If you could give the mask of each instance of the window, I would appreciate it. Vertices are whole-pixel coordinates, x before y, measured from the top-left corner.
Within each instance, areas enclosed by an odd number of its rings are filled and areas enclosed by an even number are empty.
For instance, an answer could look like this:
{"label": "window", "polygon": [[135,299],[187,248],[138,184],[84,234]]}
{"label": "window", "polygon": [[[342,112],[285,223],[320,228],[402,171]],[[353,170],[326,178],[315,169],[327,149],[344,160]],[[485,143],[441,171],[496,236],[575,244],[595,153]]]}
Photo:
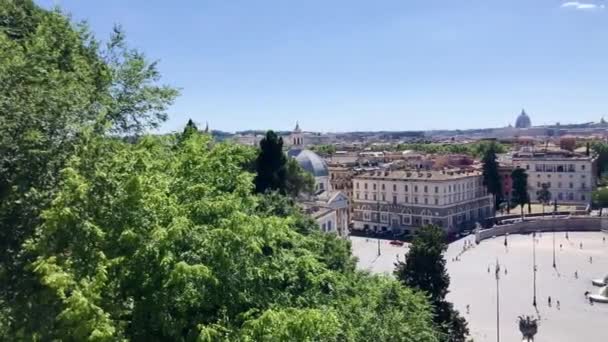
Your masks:
{"label": "window", "polygon": [[331,231],[332,227],[332,223],[333,222],[329,221],[327,223],[327,230],[330,231]]}
{"label": "window", "polygon": [[428,204],[428,198],[425,197],[424,200],[424,204]]}
{"label": "window", "polygon": [[437,198],[434,199],[435,205],[439,205],[439,199]]}
{"label": "window", "polygon": [[397,190],[397,185],[395,184],[393,184],[393,191],[396,192]]}
{"label": "window", "polygon": [[376,185],[374,182],[373,186],[373,190],[376,190]]}
{"label": "window", "polygon": [[384,193],[382,195],[382,201],[386,201],[386,197]]}
{"label": "window", "polygon": [[550,178],[551,178],[551,174],[548,174],[547,177]]}
{"label": "window", "polygon": [[537,182],[537,188],[541,188],[541,182]]}
{"label": "window", "polygon": [[418,197],[414,197],[414,203],[416,203],[417,205],[418,201]]}
{"label": "window", "polygon": [[562,187],[562,183],[560,182],[558,182],[558,186],[556,187],[561,188]]}
{"label": "window", "polygon": [[319,183],[319,186],[320,190],[324,190],[324,183]]}
{"label": "window", "polygon": [[448,187],[448,192],[451,192],[452,190],[451,191],[452,187],[450,184]]}
{"label": "window", "polygon": [[586,196],[584,195],[585,194],[581,195],[581,200],[584,201],[586,200]]}
{"label": "window", "polygon": [[381,187],[384,192],[385,188],[385,186],[384,182],[381,186]]}
{"label": "window", "polygon": [[369,222],[370,218],[370,213],[366,211],[366,213],[365,211],[363,215],[364,219],[364,220],[368,220]]}
{"label": "window", "polygon": [[438,193],[439,191],[439,187],[437,186],[435,186],[435,193]]}
{"label": "window", "polygon": [[405,200],[404,198],[405,203],[409,203],[409,197],[407,196],[405,196]]}
{"label": "window", "polygon": [[368,195],[366,192],[364,195],[364,199],[367,200],[368,200]]}
{"label": "window", "polygon": [[381,216],[381,222],[388,222],[388,214],[384,213],[382,213]]}
{"label": "window", "polygon": [[418,192],[418,187],[416,184],[414,187],[414,192]]}
{"label": "window", "polygon": [[359,197],[359,192],[357,192],[356,195],[356,199],[359,199],[360,195]]}
{"label": "window", "polygon": [[583,170],[585,170],[585,165],[581,165],[581,170],[585,171]]}
{"label": "window", "polygon": [[322,225],[322,230],[325,231],[326,231],[326,225],[324,222]]}
{"label": "window", "polygon": [[397,204],[397,196],[393,196],[393,204]]}
{"label": "window", "polygon": [[364,189],[368,190],[366,189],[368,189],[368,184],[366,183],[364,183]]}
{"label": "window", "polygon": [[405,185],[404,188],[405,192],[408,192],[408,185]]}
{"label": "window", "polygon": [[571,181],[569,184],[569,188],[573,189],[571,188],[573,188],[573,184]]}
{"label": "window", "polygon": [[428,191],[428,186],[425,185],[424,188],[424,193],[427,193]]}
{"label": "window", "polygon": [[410,224],[410,217],[408,216],[404,216],[406,215],[402,216],[402,223],[405,225]]}
{"label": "window", "polygon": [[581,183],[581,188],[584,189],[586,188],[586,183],[584,182]]}
{"label": "window", "polygon": [[529,170],[530,169],[529,165],[526,165],[526,170]]}
{"label": "window", "polygon": [[356,189],[359,189],[359,182],[356,182]]}
{"label": "window", "polygon": [[377,197],[375,193],[373,195],[373,200],[376,201],[377,199]]}

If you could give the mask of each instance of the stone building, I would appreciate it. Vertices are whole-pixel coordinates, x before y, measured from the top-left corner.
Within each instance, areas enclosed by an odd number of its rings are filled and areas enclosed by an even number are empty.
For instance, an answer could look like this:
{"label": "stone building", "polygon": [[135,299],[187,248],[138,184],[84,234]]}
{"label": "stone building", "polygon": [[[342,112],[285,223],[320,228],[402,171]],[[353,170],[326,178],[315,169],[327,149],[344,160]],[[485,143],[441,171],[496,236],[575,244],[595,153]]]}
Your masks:
{"label": "stone building", "polygon": [[576,204],[587,204],[591,202],[591,193],[597,186],[597,161],[596,157],[564,150],[537,149],[528,151],[520,151],[514,154],[512,158],[513,166],[525,169],[528,176],[529,195],[532,202],[538,201],[536,193],[541,188],[543,183],[547,183],[552,196],[552,200]]}
{"label": "stone building", "polygon": [[299,127],[297,127],[291,137],[295,143],[287,153],[288,157],[295,159],[304,171],[308,172],[314,177],[315,183],[314,193],[308,198],[300,203],[311,215],[317,222],[322,231],[329,232],[333,232],[344,237],[348,235],[349,231],[348,227],[350,219],[350,209],[348,196],[341,191],[332,189],[330,181],[330,176],[329,169],[325,161],[318,155],[312,151],[305,149],[300,144],[302,141],[298,135]]}
{"label": "stone building", "polygon": [[397,233],[407,233],[427,224],[435,224],[443,228],[449,233],[454,233],[460,230],[470,228],[477,222],[494,215],[493,200],[483,184],[481,171],[442,170],[440,171],[375,171],[355,176],[353,180],[354,187],[353,210],[353,229],[379,232],[390,231]]}

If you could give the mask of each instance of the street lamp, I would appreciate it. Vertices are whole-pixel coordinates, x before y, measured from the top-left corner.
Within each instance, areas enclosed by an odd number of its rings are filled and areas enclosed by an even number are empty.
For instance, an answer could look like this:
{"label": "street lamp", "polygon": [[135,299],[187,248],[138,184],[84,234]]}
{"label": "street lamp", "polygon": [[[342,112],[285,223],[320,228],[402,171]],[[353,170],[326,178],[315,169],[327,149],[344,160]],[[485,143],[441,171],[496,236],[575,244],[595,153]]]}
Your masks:
{"label": "street lamp", "polygon": [[500,271],[500,267],[497,258],[495,267],[496,289],[496,316],[497,334],[496,338],[497,342],[500,342],[500,316],[499,295],[499,287]]}
{"label": "street lamp", "polygon": [[553,229],[553,268],[556,268],[556,262],[555,245],[555,229]]}
{"label": "street lamp", "polygon": [[537,306],[536,295],[536,274],[537,270],[536,263],[536,254],[535,249],[536,241],[536,232],[533,232],[533,236],[532,234],[533,240],[533,306],[535,307]]}

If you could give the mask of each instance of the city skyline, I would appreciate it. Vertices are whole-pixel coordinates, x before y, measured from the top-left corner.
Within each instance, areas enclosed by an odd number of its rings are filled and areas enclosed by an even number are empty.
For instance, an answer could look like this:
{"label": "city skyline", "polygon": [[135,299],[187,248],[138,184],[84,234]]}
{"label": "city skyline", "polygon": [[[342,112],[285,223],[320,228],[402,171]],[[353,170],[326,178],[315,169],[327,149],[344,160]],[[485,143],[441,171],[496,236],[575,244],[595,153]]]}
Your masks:
{"label": "city skyline", "polygon": [[241,2],[187,1],[178,6],[156,1],[107,1],[102,4],[68,0],[37,0],[47,8],[57,3],[77,20],[87,20],[98,39],[106,39],[114,23],[122,25],[130,42],[152,59],[158,59],[163,82],[181,88],[182,93],[170,110],[170,119],[161,127],[161,132],[180,131],[189,118],[201,123],[209,122],[211,128],[230,132],[254,129],[291,130],[297,120],[305,130],[324,132],[433,130],[504,127],[513,123],[521,108],[525,108],[535,125],[597,121],[607,113],[604,96],[608,87],[608,65],[603,58],[608,50],[602,42],[608,31],[607,12],[604,1],[569,2],[556,0],[447,3],[436,1],[384,1],[377,3],[335,1],[330,4],[318,1],[287,5],[279,1]]}

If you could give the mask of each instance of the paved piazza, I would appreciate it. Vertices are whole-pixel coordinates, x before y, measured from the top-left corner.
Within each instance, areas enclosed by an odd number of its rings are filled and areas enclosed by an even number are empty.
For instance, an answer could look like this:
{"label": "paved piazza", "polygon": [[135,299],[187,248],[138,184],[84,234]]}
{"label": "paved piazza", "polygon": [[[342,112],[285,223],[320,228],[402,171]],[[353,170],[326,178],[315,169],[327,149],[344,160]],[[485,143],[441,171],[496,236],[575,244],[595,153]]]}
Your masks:
{"label": "paved piazza", "polygon": [[[564,233],[556,233],[556,249],[557,271],[552,268],[552,233],[543,233],[537,237],[536,252],[538,269],[537,276],[537,290],[538,314],[532,305],[533,290],[532,251],[532,235],[509,235],[507,249],[504,245],[504,236],[482,241],[480,245],[474,245],[473,235],[450,244],[446,256],[451,282],[448,298],[467,319],[474,341],[496,341],[496,283],[493,267],[497,258],[501,265],[500,284],[500,319],[501,341],[521,341],[517,323],[518,315],[540,315],[541,321],[535,342],[552,341],[608,342],[608,304],[590,304],[584,297],[585,290],[595,294],[600,289],[591,285],[591,279],[603,278],[608,272],[608,242],[603,243],[603,236],[608,240],[608,234],[596,233],[570,232],[567,240]],[[354,254],[359,258],[358,268],[377,273],[391,274],[397,257],[402,261],[408,246],[400,247],[390,245],[388,241],[381,241],[381,256],[377,256],[378,240],[351,236]],[[471,242],[473,247],[462,253],[465,240]],[[552,306],[547,305],[549,295],[552,299]],[[470,313],[466,313],[466,305],[470,305]],[[459,261],[451,261],[459,255]],[[561,303],[557,309],[557,300]]]}

